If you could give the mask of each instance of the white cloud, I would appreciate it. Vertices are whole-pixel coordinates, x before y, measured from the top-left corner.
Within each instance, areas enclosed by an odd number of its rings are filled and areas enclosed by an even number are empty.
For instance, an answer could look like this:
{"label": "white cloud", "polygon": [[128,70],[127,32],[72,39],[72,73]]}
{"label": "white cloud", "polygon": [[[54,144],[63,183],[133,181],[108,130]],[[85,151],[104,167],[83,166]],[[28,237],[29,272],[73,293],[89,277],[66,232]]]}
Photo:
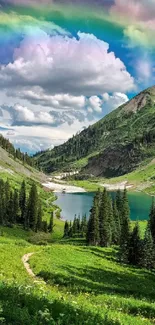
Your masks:
{"label": "white cloud", "polygon": [[1,66],[0,73],[0,86],[4,88],[9,88],[13,91],[17,90],[21,93],[21,97],[23,91],[35,91],[37,87],[41,88],[44,95],[69,94],[75,96],[95,96],[100,93],[117,91],[124,92],[131,90],[134,86],[134,81],[121,60],[115,57],[114,52],[108,52],[109,48],[108,44],[98,39],[93,35],[78,32],[79,39],[71,38],[59,35],[50,37],[43,31],[44,36],[42,38],[30,40],[29,36],[22,41],[20,47],[14,51],[14,62],[5,66]]}
{"label": "white cloud", "polygon": [[84,107],[85,105],[85,97],[81,95],[82,96],[74,96],[67,94],[61,94],[51,95],[45,94],[43,90],[39,87],[34,87],[34,89],[32,90],[23,90],[22,92],[17,90],[10,91],[6,92],[9,97],[16,96],[22,99],[27,100],[33,104],[38,105],[45,106],[57,109],[80,109]]}
{"label": "white cloud", "polygon": [[97,96],[93,96],[89,98],[88,103],[88,111],[91,112],[91,110],[97,112],[101,113],[102,111],[102,105],[101,107],[102,103],[102,100]]}
{"label": "white cloud", "polygon": [[[103,116],[124,102],[128,99],[124,92],[129,91],[134,88],[134,80],[131,75],[127,72],[126,67],[120,59],[116,57],[114,53],[109,51],[109,45],[103,41],[98,39],[93,35],[78,32],[78,38],[71,38],[69,34],[57,26],[42,22],[40,26],[34,21],[27,17],[23,22],[23,31],[24,37],[19,46],[14,51],[12,62],[0,66],[0,82],[1,92],[0,101],[3,114],[1,118],[6,126],[13,128],[12,132],[4,131],[5,135],[17,146],[21,146],[25,151],[28,147],[30,152],[36,151],[62,143],[82,128],[97,121],[99,117]],[[14,23],[10,28],[22,28],[21,18],[18,18],[16,23],[16,16],[14,16]]]}
{"label": "white cloud", "polygon": [[12,106],[7,106],[5,105],[1,106],[1,110],[4,115],[7,111],[9,115],[8,122],[9,122],[11,126],[31,126],[36,125],[53,126],[57,126],[62,124],[67,123],[70,125],[73,124],[76,119],[82,122],[83,121],[85,120],[86,116],[85,114],[81,112],[76,110],[64,111],[55,111],[57,110],[43,111],[42,110],[34,111],[27,107],[23,106],[19,104],[16,104]]}
{"label": "white cloud", "polygon": [[127,95],[123,93],[116,92],[111,95],[110,95],[107,93],[106,93],[102,95],[103,101],[102,108],[103,106],[103,111],[107,112],[106,113],[106,114],[111,112],[113,110],[122,105],[126,103],[129,99]]}

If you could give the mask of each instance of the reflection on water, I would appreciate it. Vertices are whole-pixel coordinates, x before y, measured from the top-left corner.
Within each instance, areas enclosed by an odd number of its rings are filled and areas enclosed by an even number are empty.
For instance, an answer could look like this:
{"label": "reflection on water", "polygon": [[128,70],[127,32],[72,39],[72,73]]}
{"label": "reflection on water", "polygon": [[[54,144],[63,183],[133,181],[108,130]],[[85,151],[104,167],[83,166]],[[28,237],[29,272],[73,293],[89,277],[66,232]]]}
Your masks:
{"label": "reflection on water", "polygon": [[[57,193],[58,200],[57,198],[56,204],[62,209],[61,215],[62,219],[73,220],[76,213],[77,217],[79,215],[83,216],[82,215],[86,214],[88,218],[90,209],[91,208],[94,195],[94,193]],[[147,220],[148,218],[150,208],[152,200],[153,199],[149,196],[143,193],[138,192],[133,193],[129,192],[128,195],[130,207],[131,214],[130,216],[132,220]],[[113,196],[116,194],[112,191],[111,195]]]}

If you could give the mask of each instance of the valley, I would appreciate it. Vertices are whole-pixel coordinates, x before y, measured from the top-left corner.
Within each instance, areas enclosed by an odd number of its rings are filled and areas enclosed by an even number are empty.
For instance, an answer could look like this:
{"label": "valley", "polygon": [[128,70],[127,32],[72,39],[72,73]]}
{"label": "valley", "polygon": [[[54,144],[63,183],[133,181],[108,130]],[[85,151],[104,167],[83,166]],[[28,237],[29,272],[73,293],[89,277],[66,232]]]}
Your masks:
{"label": "valley", "polygon": [[[30,165],[14,156],[3,148],[0,148],[0,177],[3,182],[8,182],[13,190],[20,191],[22,180],[26,182],[27,189],[26,196],[35,183],[42,206],[43,213],[41,226],[29,226],[26,231],[20,223],[0,225],[0,323],[6,325],[64,325],[68,324],[79,325],[92,325],[96,324],[113,325],[139,325],[143,323],[149,325],[154,324],[155,315],[154,290],[154,264],[149,264],[154,262],[153,253],[146,259],[148,264],[133,264],[128,261],[120,259],[120,249],[119,242],[113,241],[109,232],[110,244],[101,245],[88,243],[87,239],[90,220],[95,210],[94,219],[98,214],[101,208],[109,207],[105,215],[114,232],[113,220],[117,225],[115,218],[110,220],[109,218],[118,217],[117,209],[114,205],[115,198],[119,194],[118,189],[122,195],[127,195],[125,201],[122,196],[122,218],[126,217],[129,234],[129,241],[138,230],[134,244],[138,240],[143,253],[143,244],[148,243],[146,255],[154,244],[147,236],[148,222],[150,210],[154,219],[154,208],[150,209],[152,202],[152,197],[155,193],[155,167],[153,155],[153,150],[150,156],[137,164],[130,172],[110,175],[97,175],[89,169],[95,158],[90,155],[88,160],[82,158],[82,165],[79,160],[71,163],[69,169],[58,164],[58,169],[51,173],[45,173],[35,168],[35,157],[30,161]],[[86,214],[87,232],[80,236],[78,232],[73,235],[65,235],[66,219],[69,223],[69,227],[75,226],[75,221],[81,222]],[[94,211],[95,197],[102,194],[105,187],[111,195],[99,209],[98,203]],[[139,219],[139,228],[135,228]],[[53,215],[53,224],[50,225],[51,219]],[[100,158],[97,158],[98,164],[100,164]],[[92,167],[94,172],[97,167]],[[125,242],[126,235],[122,238]],[[119,225],[123,228],[123,223]]]}

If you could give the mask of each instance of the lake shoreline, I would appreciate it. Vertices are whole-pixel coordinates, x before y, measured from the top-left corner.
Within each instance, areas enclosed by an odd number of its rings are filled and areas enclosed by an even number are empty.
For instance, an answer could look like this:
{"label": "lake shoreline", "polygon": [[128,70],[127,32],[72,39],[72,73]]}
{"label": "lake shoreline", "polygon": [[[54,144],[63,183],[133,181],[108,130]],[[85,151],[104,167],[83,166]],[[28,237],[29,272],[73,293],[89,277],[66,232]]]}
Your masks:
{"label": "lake shoreline", "polygon": [[70,194],[68,193],[84,193],[87,191],[81,187],[74,186],[64,183],[60,183],[52,181],[52,182],[50,181],[46,183],[41,184],[46,188],[47,188],[55,193],[62,193],[62,192]]}
{"label": "lake shoreline", "polygon": [[[147,190],[150,187],[143,184],[132,184],[127,181],[127,180],[115,183],[94,183],[89,181],[85,181],[81,182],[82,181],[71,182],[67,182],[53,178],[49,178],[46,183],[43,183],[42,186],[46,189],[55,193],[66,193],[70,194],[75,193],[79,193],[96,192],[99,188],[101,189],[106,188],[108,192],[113,191],[121,190],[122,192],[125,188],[130,192],[135,192],[135,193],[139,192],[144,193],[150,196],[155,196],[155,194],[147,192]],[[150,186],[153,184],[149,184]]]}

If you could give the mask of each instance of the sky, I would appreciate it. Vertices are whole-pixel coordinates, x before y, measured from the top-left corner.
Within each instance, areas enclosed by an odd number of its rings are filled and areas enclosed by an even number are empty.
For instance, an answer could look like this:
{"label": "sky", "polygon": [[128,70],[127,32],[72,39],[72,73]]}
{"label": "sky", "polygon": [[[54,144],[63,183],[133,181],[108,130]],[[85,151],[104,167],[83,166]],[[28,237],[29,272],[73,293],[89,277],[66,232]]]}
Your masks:
{"label": "sky", "polygon": [[31,154],[61,144],[73,135],[94,123],[127,101],[142,90],[155,84],[155,0],[79,0],[0,0],[0,133],[7,138],[18,148]]}

